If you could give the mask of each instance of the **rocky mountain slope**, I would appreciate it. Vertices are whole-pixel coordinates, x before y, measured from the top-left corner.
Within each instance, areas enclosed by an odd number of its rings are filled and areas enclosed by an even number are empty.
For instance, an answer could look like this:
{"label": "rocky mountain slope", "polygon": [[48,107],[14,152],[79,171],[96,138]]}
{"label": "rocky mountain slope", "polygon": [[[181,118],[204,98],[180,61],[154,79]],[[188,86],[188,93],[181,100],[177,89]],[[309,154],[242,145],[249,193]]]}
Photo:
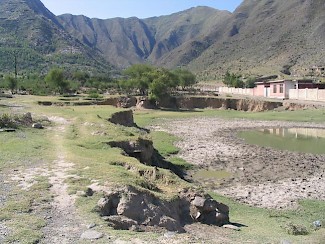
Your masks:
{"label": "rocky mountain slope", "polygon": [[67,67],[92,68],[105,70],[109,63],[118,68],[124,68],[135,63],[150,63],[171,68],[186,67],[198,74],[201,79],[218,78],[228,70],[248,75],[266,74],[290,74],[302,76],[308,72],[309,67],[316,65],[325,66],[325,5],[323,0],[246,0],[232,13],[225,11],[221,11],[206,7],[197,7],[170,15],[143,19],[134,18],[95,19],[67,14],[55,17],[39,0],[0,0],[0,64],[2,68],[1,72],[12,70],[14,53],[16,53],[21,69],[27,69],[31,67],[41,70],[48,66],[63,65]]}
{"label": "rocky mountain slope", "polygon": [[218,75],[228,69],[242,73],[262,74],[283,73],[292,74],[300,76],[308,73],[309,66],[318,65],[325,65],[325,59],[324,55],[325,49],[325,3],[321,0],[245,0],[234,12],[225,25],[219,27],[223,32],[222,37],[214,42],[199,58],[192,61],[189,65],[204,76],[208,74]]}
{"label": "rocky mountain slope", "polygon": [[[144,62],[149,62],[155,64],[161,64],[164,59],[173,51],[191,41],[199,40],[213,32],[213,27],[222,21],[228,18],[231,14],[226,11],[221,11],[206,7],[198,7],[170,15],[151,18],[141,20],[135,17],[126,19],[118,18],[104,20],[98,19],[90,19],[84,16],[75,16],[68,14],[59,16],[60,24],[71,34],[77,37],[80,41],[85,43],[90,47],[99,49],[105,58],[115,65],[123,68],[135,63]],[[176,60],[168,60],[176,66],[180,63]],[[195,55],[191,54],[189,59],[193,59]]]}
{"label": "rocky mountain slope", "polygon": [[96,65],[96,70],[107,67],[107,62],[99,55],[88,47],[77,40],[66,31],[59,22],[56,16],[51,13],[39,0],[0,0],[0,62],[1,72],[6,73],[8,72],[13,73],[15,64],[15,55],[16,57],[17,69],[19,73],[27,70],[35,72],[44,72],[48,67],[57,65],[69,68],[76,66],[80,68],[92,70]]}

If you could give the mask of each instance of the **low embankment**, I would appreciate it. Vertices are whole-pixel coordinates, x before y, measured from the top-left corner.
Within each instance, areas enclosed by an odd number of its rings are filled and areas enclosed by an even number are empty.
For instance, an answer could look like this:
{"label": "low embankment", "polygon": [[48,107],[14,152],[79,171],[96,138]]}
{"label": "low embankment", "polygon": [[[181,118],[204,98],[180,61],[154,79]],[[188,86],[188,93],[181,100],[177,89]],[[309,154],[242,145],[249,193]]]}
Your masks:
{"label": "low embankment", "polygon": [[151,109],[161,108],[174,109],[203,109],[207,108],[216,109],[228,109],[242,111],[260,112],[262,111],[273,110],[281,107],[287,110],[299,110],[307,108],[315,108],[319,107],[313,104],[308,104],[285,101],[267,101],[258,99],[242,98],[225,98],[209,96],[185,96],[169,97],[158,103],[152,102],[147,97],[123,96],[118,97],[106,98],[105,99],[88,101],[61,101],[57,102],[43,101],[38,102],[39,105],[48,106],[73,106],[108,105],[125,108],[138,107],[136,108]]}

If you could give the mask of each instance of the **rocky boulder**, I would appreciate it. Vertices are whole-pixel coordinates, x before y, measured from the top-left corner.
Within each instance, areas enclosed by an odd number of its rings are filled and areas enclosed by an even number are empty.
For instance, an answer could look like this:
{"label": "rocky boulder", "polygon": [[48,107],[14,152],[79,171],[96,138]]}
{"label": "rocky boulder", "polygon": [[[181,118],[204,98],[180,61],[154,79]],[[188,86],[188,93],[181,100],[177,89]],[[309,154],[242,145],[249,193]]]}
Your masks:
{"label": "rocky boulder", "polygon": [[211,198],[207,197],[199,196],[195,196],[194,200],[191,201],[191,210],[190,208],[191,217],[196,221],[207,224],[212,225],[216,225],[221,226],[227,223],[229,223],[229,210],[228,206],[218,202]]}
{"label": "rocky boulder", "polygon": [[214,200],[210,196],[188,190],[180,191],[178,198],[172,201],[168,201],[160,199],[151,193],[146,191],[142,191],[131,186],[127,186],[113,193],[107,193],[98,203],[96,208],[100,215],[107,221],[109,225],[116,229],[129,229],[146,230],[154,228],[163,228],[170,231],[184,232],[184,225],[199,222],[205,224],[221,226],[225,224],[229,223],[229,207]]}

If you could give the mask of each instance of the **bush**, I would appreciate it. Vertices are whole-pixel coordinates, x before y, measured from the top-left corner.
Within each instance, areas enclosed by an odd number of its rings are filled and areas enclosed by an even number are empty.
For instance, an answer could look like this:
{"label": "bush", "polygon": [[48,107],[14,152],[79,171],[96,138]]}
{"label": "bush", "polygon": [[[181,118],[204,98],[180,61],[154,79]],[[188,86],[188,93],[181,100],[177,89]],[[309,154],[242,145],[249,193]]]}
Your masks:
{"label": "bush", "polygon": [[98,99],[103,98],[103,96],[99,94],[95,91],[91,91],[88,95],[89,98],[94,99]]}
{"label": "bush", "polygon": [[288,234],[293,235],[305,235],[309,234],[309,232],[305,226],[301,225],[293,224],[294,223],[289,223],[285,225],[284,228],[288,233]]}
{"label": "bush", "polygon": [[1,115],[0,116],[0,128],[17,128],[17,125],[15,121],[15,117],[14,119],[11,115],[5,113]]}

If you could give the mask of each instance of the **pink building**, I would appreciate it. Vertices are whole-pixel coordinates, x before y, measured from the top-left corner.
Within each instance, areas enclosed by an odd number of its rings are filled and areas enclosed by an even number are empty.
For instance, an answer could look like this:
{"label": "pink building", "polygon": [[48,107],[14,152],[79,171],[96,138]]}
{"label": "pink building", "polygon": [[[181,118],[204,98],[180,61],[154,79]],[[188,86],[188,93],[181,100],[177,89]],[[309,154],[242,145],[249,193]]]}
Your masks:
{"label": "pink building", "polygon": [[276,80],[274,81],[268,81],[258,82],[256,83],[256,87],[254,89],[254,95],[256,96],[267,97],[271,98],[288,99],[289,97],[289,90],[292,89],[316,88],[315,85],[312,80]]}

